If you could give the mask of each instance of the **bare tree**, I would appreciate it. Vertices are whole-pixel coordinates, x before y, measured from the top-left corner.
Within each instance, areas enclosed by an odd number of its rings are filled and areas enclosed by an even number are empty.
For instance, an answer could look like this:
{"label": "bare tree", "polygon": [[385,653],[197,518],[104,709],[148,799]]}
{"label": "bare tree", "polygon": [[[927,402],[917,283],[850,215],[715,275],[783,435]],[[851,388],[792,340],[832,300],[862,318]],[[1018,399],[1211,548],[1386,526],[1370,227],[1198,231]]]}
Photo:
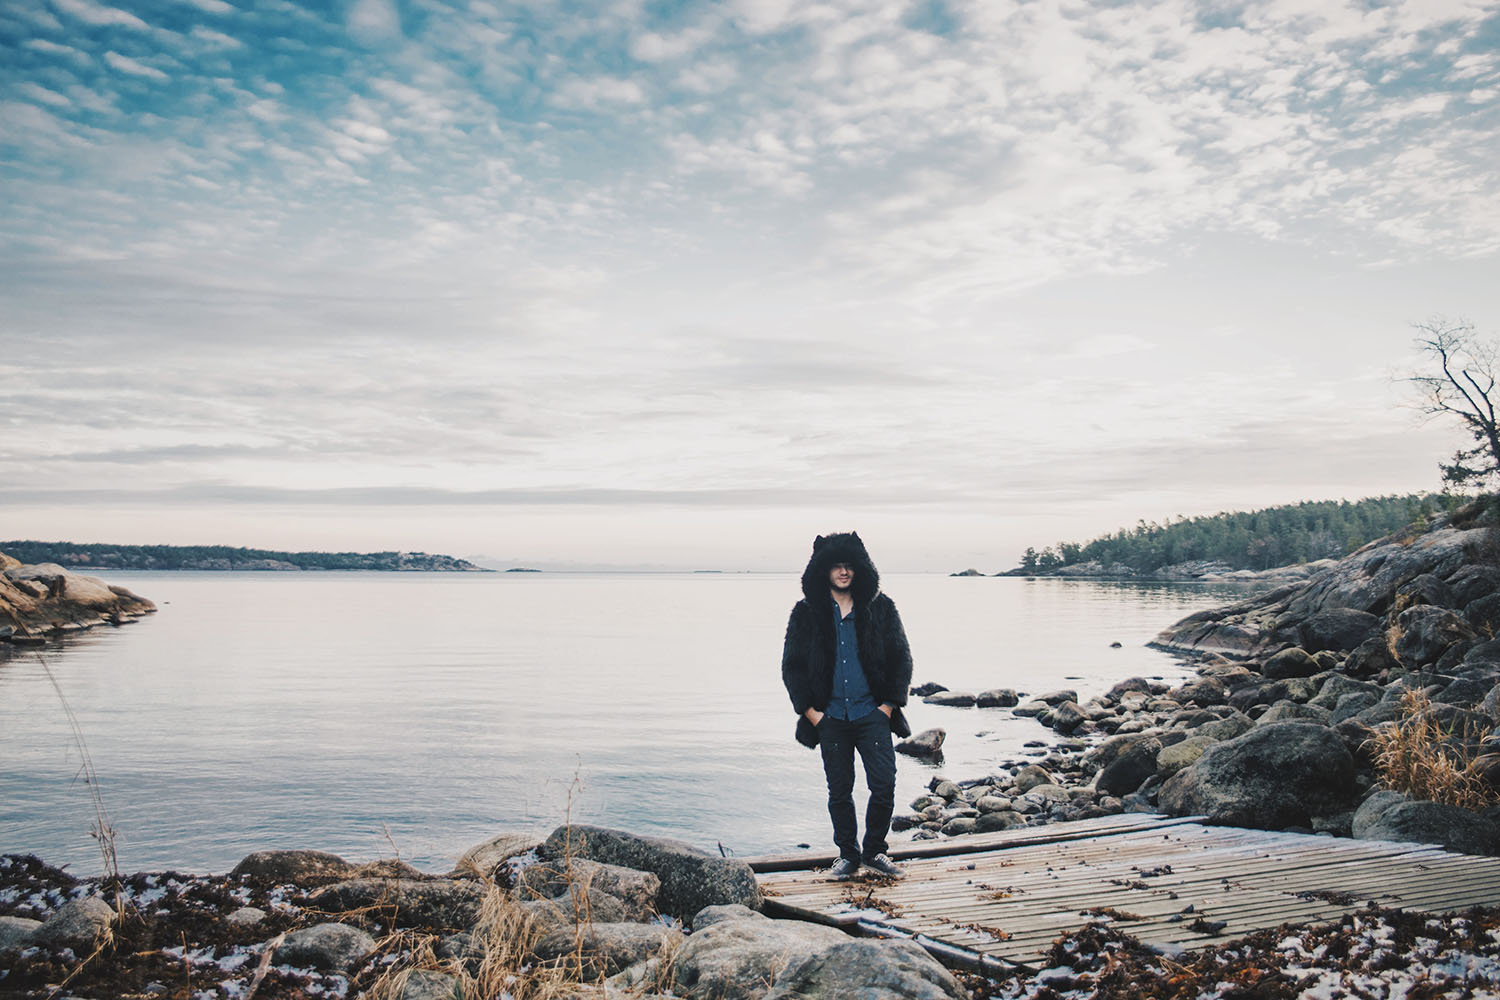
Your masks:
{"label": "bare tree", "polygon": [[1496,415],[1497,376],[1500,372],[1500,345],[1480,337],[1469,320],[1450,321],[1440,317],[1413,325],[1418,334],[1416,344],[1428,360],[1423,370],[1405,379],[1420,389],[1419,407],[1425,414],[1455,416],[1470,433],[1475,443],[1473,447],[1456,451],[1450,464],[1439,463],[1444,480],[1459,487],[1471,483],[1478,484],[1500,475],[1500,421]]}

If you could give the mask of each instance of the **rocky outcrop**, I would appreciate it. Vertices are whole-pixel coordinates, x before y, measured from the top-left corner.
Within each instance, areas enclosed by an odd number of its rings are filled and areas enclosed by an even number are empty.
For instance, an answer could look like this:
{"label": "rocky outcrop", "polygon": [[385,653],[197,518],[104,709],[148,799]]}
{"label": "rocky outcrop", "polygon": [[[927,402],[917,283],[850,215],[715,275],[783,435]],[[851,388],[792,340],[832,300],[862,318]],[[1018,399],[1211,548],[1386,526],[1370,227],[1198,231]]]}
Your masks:
{"label": "rocky outcrop", "polygon": [[579,858],[651,872],[660,880],[658,900],[661,911],[687,918],[707,905],[740,904],[755,909],[761,906],[760,891],[752,870],[745,862],[709,854],[680,841],[665,838],[640,836],[623,831],[584,825],[558,827],[542,846],[541,853],[548,859]]}
{"label": "rocky outcrop", "polygon": [[679,990],[685,997],[718,1000],[759,1000],[770,997],[900,997],[924,1000],[967,997],[966,991],[945,968],[914,943],[906,940],[856,940],[832,927],[772,920],[741,906],[711,907],[694,916],[693,932],[674,956],[671,971]]}
{"label": "rocky outcrop", "polygon": [[108,623],[121,624],[157,610],[153,603],[123,587],[109,584],[99,578],[73,573],[54,563],[24,565],[0,553],[6,567],[0,570],[0,625],[5,635],[14,638],[80,629]]}

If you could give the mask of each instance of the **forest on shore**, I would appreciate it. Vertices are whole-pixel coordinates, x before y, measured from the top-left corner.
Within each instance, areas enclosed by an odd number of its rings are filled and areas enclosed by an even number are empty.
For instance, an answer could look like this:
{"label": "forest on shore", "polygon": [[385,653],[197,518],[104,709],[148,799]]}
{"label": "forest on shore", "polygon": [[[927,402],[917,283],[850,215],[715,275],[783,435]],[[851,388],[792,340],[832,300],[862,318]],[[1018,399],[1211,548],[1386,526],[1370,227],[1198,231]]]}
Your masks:
{"label": "forest on shore", "polygon": [[338,553],[322,552],[288,552],[224,546],[132,545],[27,541],[0,541],[0,550],[25,564],[54,563],[69,568],[151,570],[281,571],[315,570],[342,571],[346,570],[428,572],[489,572],[465,559],[417,552]]}
{"label": "forest on shore", "polygon": [[1083,542],[1061,542],[1038,551],[1029,546],[1011,575],[1045,574],[1069,567],[1096,563],[1106,571],[1111,567],[1126,567],[1137,573],[1150,573],[1168,566],[1197,561],[1221,562],[1236,570],[1261,570],[1345,555],[1374,540],[1393,533],[1462,502],[1464,498],[1442,493],[1418,493],[1335,501],[1309,501],[1244,512],[1226,512],[1190,518],[1180,516],[1162,523],[1139,521],[1136,526]]}

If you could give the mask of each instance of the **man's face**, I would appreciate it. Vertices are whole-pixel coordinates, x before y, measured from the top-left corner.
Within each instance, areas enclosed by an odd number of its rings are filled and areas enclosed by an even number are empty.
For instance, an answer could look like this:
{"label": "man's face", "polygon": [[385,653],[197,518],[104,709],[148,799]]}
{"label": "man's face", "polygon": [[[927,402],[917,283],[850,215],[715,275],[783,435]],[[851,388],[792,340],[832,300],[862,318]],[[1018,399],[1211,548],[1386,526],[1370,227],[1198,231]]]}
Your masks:
{"label": "man's face", "polygon": [[832,588],[837,591],[846,591],[851,587],[854,576],[853,566],[846,563],[835,563],[830,570],[830,583]]}

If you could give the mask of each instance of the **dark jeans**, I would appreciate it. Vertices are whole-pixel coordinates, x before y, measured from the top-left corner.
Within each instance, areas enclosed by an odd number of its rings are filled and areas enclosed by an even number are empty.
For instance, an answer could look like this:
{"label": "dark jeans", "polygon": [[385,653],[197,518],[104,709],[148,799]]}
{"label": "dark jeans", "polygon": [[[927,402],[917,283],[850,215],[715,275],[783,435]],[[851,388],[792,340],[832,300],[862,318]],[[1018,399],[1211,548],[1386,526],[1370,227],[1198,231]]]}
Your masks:
{"label": "dark jeans", "polygon": [[890,721],[878,708],[859,720],[848,721],[825,716],[817,728],[828,789],[828,807],[834,830],[834,840],[842,856],[856,862],[861,860],[853,798],[854,780],[854,755],[857,750],[863,763],[869,796],[866,812],[863,857],[872,857],[887,850],[886,838],[893,812],[896,768]]}

